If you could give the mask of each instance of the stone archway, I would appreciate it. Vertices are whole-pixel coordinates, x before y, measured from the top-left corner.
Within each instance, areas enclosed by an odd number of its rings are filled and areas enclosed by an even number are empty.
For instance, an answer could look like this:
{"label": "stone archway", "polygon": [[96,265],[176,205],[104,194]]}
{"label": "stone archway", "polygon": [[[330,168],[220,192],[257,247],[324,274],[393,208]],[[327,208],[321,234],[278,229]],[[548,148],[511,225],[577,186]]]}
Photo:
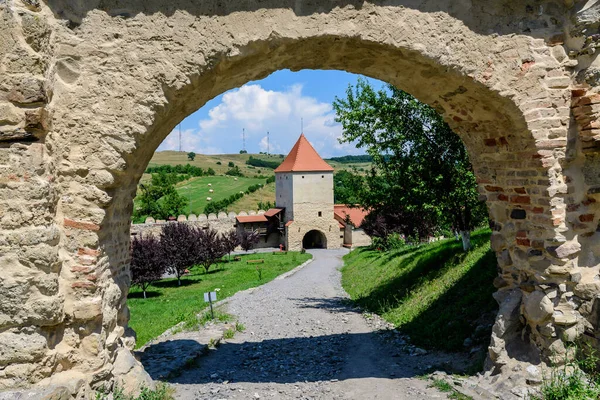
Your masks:
{"label": "stone archway", "polygon": [[302,242],[302,247],[305,249],[314,249],[312,248],[322,249],[327,248],[327,239],[326,235],[322,232],[318,230],[309,230],[304,236]]}
{"label": "stone archway", "polygon": [[593,343],[600,334],[595,316],[600,260],[597,201],[600,187],[596,104],[600,103],[594,87],[578,85],[573,73],[587,78],[585,66],[594,67],[594,59],[586,50],[564,47],[568,8],[557,0],[537,14],[537,5],[514,2],[500,7],[481,1],[457,2],[397,0],[380,5],[365,2],[342,1],[324,5],[301,1],[196,2],[189,0],[139,2],[100,0],[86,2],[14,0],[0,4],[0,99],[0,261],[4,278],[0,295],[0,348],[6,349],[0,358],[0,388],[78,380],[75,390],[132,374],[131,338],[127,333],[127,306],[130,215],[137,182],[158,145],[180,120],[220,93],[280,69],[337,69],[364,74],[396,85],[437,108],[466,144],[493,222],[492,246],[498,255],[499,275],[495,282],[500,309],[492,339],[488,368],[509,378],[514,363],[565,352],[562,336],[572,339],[585,334]]}

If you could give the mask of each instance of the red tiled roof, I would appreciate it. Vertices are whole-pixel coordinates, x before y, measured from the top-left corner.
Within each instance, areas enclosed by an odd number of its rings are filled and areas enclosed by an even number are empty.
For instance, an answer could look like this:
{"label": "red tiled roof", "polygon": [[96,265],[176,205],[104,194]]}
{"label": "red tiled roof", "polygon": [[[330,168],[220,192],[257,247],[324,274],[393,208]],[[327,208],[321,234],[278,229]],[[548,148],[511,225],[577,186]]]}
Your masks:
{"label": "red tiled roof", "polygon": [[291,220],[289,221],[284,225],[287,227],[288,227],[295,221]]}
{"label": "red tiled roof", "polygon": [[236,218],[239,223],[248,223],[263,222],[267,222],[267,218],[263,214],[261,215],[237,216]]}
{"label": "red tiled roof", "polygon": [[336,204],[338,205],[334,205],[334,216],[336,220],[345,225],[346,215],[349,215],[351,223],[357,228],[361,226],[365,218],[368,213],[368,211],[363,208],[356,208],[341,204]]}
{"label": "red tiled roof", "polygon": [[283,208],[272,208],[270,209],[263,214],[267,217],[272,217],[278,214],[282,211],[283,211]]}
{"label": "red tiled roof", "polygon": [[281,165],[276,168],[274,172],[300,172],[323,171],[333,171],[334,169],[322,159],[303,134],[301,134],[298,140]]}

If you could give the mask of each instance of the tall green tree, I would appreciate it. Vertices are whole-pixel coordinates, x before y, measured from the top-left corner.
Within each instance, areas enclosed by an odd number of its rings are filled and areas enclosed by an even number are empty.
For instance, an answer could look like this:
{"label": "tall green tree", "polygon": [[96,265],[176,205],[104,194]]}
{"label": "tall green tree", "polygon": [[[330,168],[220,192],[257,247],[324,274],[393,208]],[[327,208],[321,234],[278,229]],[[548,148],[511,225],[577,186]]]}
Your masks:
{"label": "tall green tree", "polygon": [[344,170],[340,170],[334,174],[334,200],[336,204],[344,204],[353,205],[361,203],[361,195],[364,185],[364,178],[357,173]]}
{"label": "tall green tree", "polygon": [[134,212],[134,218],[137,220],[150,216],[156,219],[167,219],[172,216],[176,217],[184,212],[189,201],[177,192],[174,186],[177,181],[177,174],[169,174],[164,172],[160,172],[156,174],[152,174],[152,179],[150,184],[140,184],[139,188],[141,192],[138,196],[138,204]]}
{"label": "tall green tree", "polygon": [[366,179],[366,189],[360,192],[360,203],[391,224],[399,227],[394,230],[409,236],[416,235],[421,237],[433,234],[435,230],[446,228],[461,232],[465,249],[470,247],[469,231],[485,219],[485,205],[478,201],[475,177],[464,144],[432,107],[420,102],[409,94],[390,85],[376,91],[364,79],[359,79],[356,85],[348,87],[345,98],[335,98],[333,105],[337,115],[336,120],[344,126],[341,142],[355,142],[359,148],[364,148],[373,159],[373,167]]}

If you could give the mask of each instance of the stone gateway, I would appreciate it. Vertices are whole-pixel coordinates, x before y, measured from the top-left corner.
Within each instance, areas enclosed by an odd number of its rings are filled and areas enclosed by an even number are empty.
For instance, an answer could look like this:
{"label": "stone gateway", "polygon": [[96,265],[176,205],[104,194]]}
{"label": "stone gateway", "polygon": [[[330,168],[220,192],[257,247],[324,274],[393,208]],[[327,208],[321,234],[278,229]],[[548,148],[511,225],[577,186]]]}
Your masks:
{"label": "stone gateway", "polygon": [[281,69],[335,69],[364,74],[396,85],[436,108],[466,145],[493,223],[492,246],[498,257],[497,300],[501,304],[492,335],[486,367],[499,384],[525,382],[526,363],[540,363],[565,354],[565,340],[584,339],[599,347],[598,298],[600,294],[600,154],[598,29],[600,6],[596,1],[564,0],[547,1],[421,0],[362,1],[256,0],[143,0],[0,0],[0,389],[63,384],[73,395],[117,380],[132,389],[147,377],[131,352],[134,340],[128,325],[130,215],[138,181],[158,145],[181,120],[220,93]]}

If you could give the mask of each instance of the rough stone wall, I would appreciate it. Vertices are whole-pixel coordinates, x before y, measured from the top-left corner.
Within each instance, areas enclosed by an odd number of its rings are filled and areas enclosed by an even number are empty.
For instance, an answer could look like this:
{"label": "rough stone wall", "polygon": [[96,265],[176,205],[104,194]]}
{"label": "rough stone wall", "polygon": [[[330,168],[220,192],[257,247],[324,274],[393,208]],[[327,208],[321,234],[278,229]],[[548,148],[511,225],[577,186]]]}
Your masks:
{"label": "rough stone wall", "polygon": [[46,133],[50,127],[50,119],[46,107],[52,94],[49,81],[52,49],[50,43],[51,29],[46,22],[46,13],[31,5],[0,2],[0,268],[2,277],[0,281],[0,389],[34,383],[58,370],[68,367],[53,349],[61,342],[61,331],[56,329],[64,317],[65,296],[59,290],[59,275],[61,268],[59,245],[62,239],[59,227],[54,223],[58,197],[51,148],[45,144]]}
{"label": "rough stone wall", "polygon": [[352,247],[369,246],[370,246],[372,242],[370,237],[361,229],[352,229],[351,234],[352,242],[351,240]]}
{"label": "rough stone wall", "polygon": [[488,368],[497,382],[515,385],[525,381],[521,362],[537,362],[565,352],[563,338],[582,336],[595,343],[600,334],[597,318],[599,255],[598,243],[599,157],[595,150],[598,80],[598,6],[585,1],[488,1],[392,0],[382,5],[367,2],[253,1],[136,1],[0,0],[0,257],[2,272],[0,299],[0,388],[36,383],[70,383],[72,393],[123,378],[133,386],[143,375],[129,353],[127,294],[131,205],[138,181],[157,146],[179,122],[217,94],[280,69],[325,68],[360,73],[392,83],[438,109],[467,147],[493,222],[492,246],[498,257],[499,276],[495,281],[500,310],[493,332]]}

